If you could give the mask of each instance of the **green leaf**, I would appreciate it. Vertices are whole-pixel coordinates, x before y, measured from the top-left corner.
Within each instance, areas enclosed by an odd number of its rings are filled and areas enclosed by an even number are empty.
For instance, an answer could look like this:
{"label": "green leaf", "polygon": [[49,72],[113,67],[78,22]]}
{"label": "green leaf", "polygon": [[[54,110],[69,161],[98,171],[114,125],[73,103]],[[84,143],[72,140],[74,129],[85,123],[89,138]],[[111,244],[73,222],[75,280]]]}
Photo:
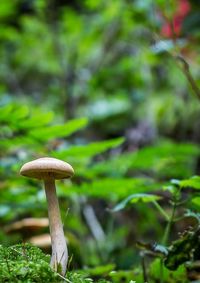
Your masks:
{"label": "green leaf", "polygon": [[116,173],[121,176],[127,173],[127,171],[139,171],[146,172],[152,176],[153,175],[166,178],[183,178],[192,174],[194,165],[198,155],[199,149],[195,145],[189,144],[178,144],[167,141],[163,141],[153,146],[145,147],[137,151],[126,153],[119,156],[115,156],[111,159],[94,165],[92,170],[101,174],[105,174],[115,175]]}
{"label": "green leaf", "polygon": [[104,277],[109,274],[113,269],[114,271],[115,265],[116,264],[111,263],[106,265],[100,266],[102,265],[93,268],[89,268],[81,270],[81,271],[84,275],[85,276],[104,276]]}
{"label": "green leaf", "polygon": [[24,105],[22,106],[16,105],[15,109],[13,109],[12,114],[13,115],[11,115],[9,120],[15,124],[16,121],[19,120],[26,118],[29,113],[29,109],[28,106]]}
{"label": "green leaf", "polygon": [[[175,271],[170,271],[165,267],[164,266],[162,271],[163,273],[163,278],[164,282],[170,283],[179,282],[184,283],[188,283],[186,268],[182,265],[183,266],[179,266],[179,268]],[[160,268],[161,264],[160,259],[155,259],[150,266],[149,270],[149,274],[151,277],[152,282],[159,282],[160,280]]]}
{"label": "green leaf", "polygon": [[192,203],[195,205],[199,206],[200,208],[200,195],[199,197],[195,197],[192,199]]}
{"label": "green leaf", "polygon": [[115,206],[112,210],[112,212],[116,212],[121,210],[125,208],[131,203],[136,203],[140,201],[144,202],[145,203],[156,201],[162,198],[156,195],[149,194],[145,194],[139,193],[140,194],[135,194],[131,195],[121,202]]}
{"label": "green leaf", "polygon": [[78,130],[81,129],[87,125],[88,121],[86,118],[82,118],[78,119],[75,119],[70,121],[66,123],[61,125],[57,125],[46,127],[39,128],[30,131],[29,134],[29,135],[37,140],[43,141],[47,141],[50,139],[55,138],[59,138],[68,136],[72,134]]}
{"label": "green leaf", "polygon": [[10,1],[6,2],[4,1],[0,1],[0,18],[1,20],[7,18],[7,17],[11,17],[16,14],[15,13],[17,9],[16,10],[17,1]]}
{"label": "green leaf", "polygon": [[118,146],[124,142],[124,138],[119,138],[115,139],[112,139],[112,140],[96,142],[85,145],[82,145],[74,146],[62,151],[53,153],[53,156],[63,159],[67,157],[86,158],[90,158],[107,150]]}
{"label": "green leaf", "polygon": [[83,183],[79,186],[73,185],[70,190],[66,190],[66,185],[62,184],[58,184],[62,189],[63,195],[67,195],[76,193],[82,195],[100,198],[115,202],[127,197],[134,193],[138,193],[147,192],[151,191],[158,186],[150,179],[146,178],[125,178],[121,179],[107,178],[100,178],[102,179],[92,181],[92,182]]}
{"label": "green leaf", "polygon": [[24,105],[8,104],[8,105],[1,107],[1,111],[0,120],[2,122],[4,122],[15,125],[19,125],[18,124],[20,120],[26,118],[29,112],[29,110],[28,106]]}
{"label": "green leaf", "polygon": [[171,179],[170,182],[172,184],[175,186],[178,186],[179,188],[180,184],[180,180],[175,179]]}
{"label": "green leaf", "polygon": [[187,187],[199,190],[200,188],[200,176],[193,176],[192,178],[180,181],[179,184],[180,187],[183,188]]}
{"label": "green leaf", "polygon": [[0,110],[1,111],[0,120],[1,122],[6,121],[9,119],[11,111],[13,110],[14,105],[12,104],[8,104],[6,105],[1,107]]}
{"label": "green leaf", "polygon": [[98,99],[97,101],[93,101],[92,105],[89,106],[88,109],[86,109],[90,116],[92,120],[100,120],[120,114],[128,111],[129,108],[130,110],[130,105],[124,96],[119,96],[117,97],[108,97],[105,99]]}
{"label": "green leaf", "polygon": [[53,117],[53,112],[51,112],[43,113],[39,111],[35,111],[31,117],[20,122],[20,128],[27,129],[41,127],[48,124],[48,123],[52,121]]}
{"label": "green leaf", "polygon": [[111,278],[113,283],[120,283],[124,282],[129,283],[140,283],[144,282],[143,279],[142,273],[139,269],[135,268],[137,269],[125,270],[111,271],[109,275]]}

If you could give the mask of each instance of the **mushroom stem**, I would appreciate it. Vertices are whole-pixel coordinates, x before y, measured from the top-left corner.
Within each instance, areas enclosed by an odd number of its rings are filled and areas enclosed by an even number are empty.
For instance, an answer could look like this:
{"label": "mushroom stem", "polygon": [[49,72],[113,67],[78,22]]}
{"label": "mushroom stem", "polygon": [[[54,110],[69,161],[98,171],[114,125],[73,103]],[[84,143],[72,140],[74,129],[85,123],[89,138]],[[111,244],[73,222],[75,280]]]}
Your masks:
{"label": "mushroom stem", "polygon": [[67,266],[68,258],[68,253],[66,241],[63,229],[63,227],[60,214],[59,205],[56,193],[55,180],[50,178],[45,180],[44,181],[45,185],[45,189],[48,206],[48,212],[49,220],[50,232],[52,248],[51,267],[62,275],[65,275]]}

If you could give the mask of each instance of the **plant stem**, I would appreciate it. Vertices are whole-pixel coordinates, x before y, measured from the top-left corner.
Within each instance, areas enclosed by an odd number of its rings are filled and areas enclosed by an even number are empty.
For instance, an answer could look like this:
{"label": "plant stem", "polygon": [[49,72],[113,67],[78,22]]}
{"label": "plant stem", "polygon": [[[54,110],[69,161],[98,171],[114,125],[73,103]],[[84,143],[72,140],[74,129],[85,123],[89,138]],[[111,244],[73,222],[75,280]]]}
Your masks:
{"label": "plant stem", "polygon": [[158,210],[164,217],[168,222],[170,219],[170,217],[168,215],[162,208],[158,203],[157,201],[153,201],[153,203]]}
{"label": "plant stem", "polygon": [[190,70],[190,67],[188,63],[184,58],[183,56],[179,55],[175,57],[177,58],[176,59],[180,61],[182,64],[182,68],[181,66],[182,71],[190,85],[194,93],[200,102],[200,91],[199,87],[196,82]]}
{"label": "plant stem", "polygon": [[171,216],[167,224],[164,234],[162,242],[163,245],[167,245],[167,243],[168,241],[171,228],[174,218],[176,207],[176,203],[174,203]]}
{"label": "plant stem", "polygon": [[145,259],[145,255],[142,251],[141,256],[141,260],[143,275],[143,279],[144,283],[148,282],[147,271],[146,270]]}
{"label": "plant stem", "polygon": [[[170,232],[174,219],[178,199],[177,198],[175,194],[173,205],[172,212],[167,224],[164,234],[162,242],[163,245],[166,246],[168,242]],[[163,283],[163,259],[161,259],[160,264],[160,283]]]}

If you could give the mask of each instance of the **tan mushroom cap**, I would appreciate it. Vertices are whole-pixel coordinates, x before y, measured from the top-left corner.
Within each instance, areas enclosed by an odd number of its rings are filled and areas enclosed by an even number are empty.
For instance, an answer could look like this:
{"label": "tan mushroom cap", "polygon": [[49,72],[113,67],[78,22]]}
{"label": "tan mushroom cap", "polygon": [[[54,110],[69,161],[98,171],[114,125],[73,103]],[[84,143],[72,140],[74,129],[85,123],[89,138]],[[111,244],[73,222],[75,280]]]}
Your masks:
{"label": "tan mushroom cap", "polygon": [[43,157],[45,158],[40,158],[24,164],[21,169],[20,172],[21,175],[28,177],[40,179],[51,179],[49,178],[56,179],[63,179],[72,177],[74,175],[74,171],[70,164],[67,163],[61,160],[55,158]]}

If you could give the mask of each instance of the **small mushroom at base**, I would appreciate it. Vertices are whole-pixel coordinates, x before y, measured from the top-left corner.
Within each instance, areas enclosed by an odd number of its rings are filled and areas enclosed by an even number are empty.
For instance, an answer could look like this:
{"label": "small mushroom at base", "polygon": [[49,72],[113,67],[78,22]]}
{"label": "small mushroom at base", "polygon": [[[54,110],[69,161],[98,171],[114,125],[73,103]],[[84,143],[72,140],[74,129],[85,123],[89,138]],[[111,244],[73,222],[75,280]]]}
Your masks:
{"label": "small mushroom at base", "polygon": [[51,245],[51,239],[49,234],[42,234],[40,235],[34,236],[28,239],[27,242],[28,242],[40,248],[46,249],[50,249]]}
{"label": "small mushroom at base", "polygon": [[42,179],[44,180],[46,197],[47,198],[50,232],[52,248],[51,265],[54,270],[58,272],[62,275],[65,275],[67,267],[68,257],[68,253],[67,246],[60,214],[59,205],[56,193],[55,180],[58,179],[70,178],[74,175],[74,171],[72,167],[67,163],[63,161],[54,158],[44,157],[27,163],[23,165],[20,171],[21,175],[31,178]]}

